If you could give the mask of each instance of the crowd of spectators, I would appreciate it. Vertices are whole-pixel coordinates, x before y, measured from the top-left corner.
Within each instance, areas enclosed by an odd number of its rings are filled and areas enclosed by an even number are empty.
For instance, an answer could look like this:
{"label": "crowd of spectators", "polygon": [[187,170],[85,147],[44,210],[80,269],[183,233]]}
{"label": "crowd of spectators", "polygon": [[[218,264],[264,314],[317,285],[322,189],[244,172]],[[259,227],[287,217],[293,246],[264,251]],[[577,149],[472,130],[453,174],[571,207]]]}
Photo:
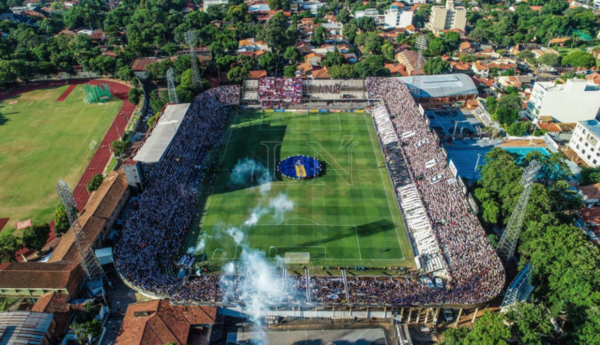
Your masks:
{"label": "crowd of spectators", "polygon": [[301,100],[303,91],[302,88],[302,80],[298,78],[267,77],[259,78],[258,91],[258,100],[264,103],[267,102],[272,105],[276,105],[271,102],[291,104],[298,104]]}
{"label": "crowd of spectators", "polygon": [[486,301],[499,294],[504,284],[505,274],[502,264],[488,240],[475,214],[469,210],[465,194],[447,164],[447,158],[437,135],[429,127],[425,116],[421,114],[407,86],[397,78],[369,78],[366,83],[370,98],[384,101],[390,114],[392,123],[401,144],[399,147],[412,181],[418,189],[447,266],[451,280],[443,294],[438,291],[432,297],[425,293],[419,293],[412,286],[410,293],[413,297],[417,295],[420,302],[432,302],[466,304]]}
{"label": "crowd of spectators", "polygon": [[234,104],[239,97],[239,88],[235,86],[226,86],[206,91],[198,96],[189,108],[175,136],[150,176],[146,188],[130,218],[125,222],[121,237],[115,248],[115,264],[120,273],[135,286],[149,292],[160,295],[166,295],[172,292],[179,282],[176,277],[169,273],[174,258],[180,251],[189,226],[195,213],[198,201],[197,194],[198,175],[207,151],[221,141],[229,113],[228,104]]}

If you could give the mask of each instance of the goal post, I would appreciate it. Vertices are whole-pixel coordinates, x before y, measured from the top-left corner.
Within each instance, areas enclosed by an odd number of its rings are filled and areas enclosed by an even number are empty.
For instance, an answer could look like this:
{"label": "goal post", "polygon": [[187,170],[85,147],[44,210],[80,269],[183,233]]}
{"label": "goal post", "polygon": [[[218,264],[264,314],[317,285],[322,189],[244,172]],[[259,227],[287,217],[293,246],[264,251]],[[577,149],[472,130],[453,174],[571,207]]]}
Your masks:
{"label": "goal post", "polygon": [[288,264],[306,264],[310,263],[310,253],[308,252],[286,252],[285,255],[285,263]]}

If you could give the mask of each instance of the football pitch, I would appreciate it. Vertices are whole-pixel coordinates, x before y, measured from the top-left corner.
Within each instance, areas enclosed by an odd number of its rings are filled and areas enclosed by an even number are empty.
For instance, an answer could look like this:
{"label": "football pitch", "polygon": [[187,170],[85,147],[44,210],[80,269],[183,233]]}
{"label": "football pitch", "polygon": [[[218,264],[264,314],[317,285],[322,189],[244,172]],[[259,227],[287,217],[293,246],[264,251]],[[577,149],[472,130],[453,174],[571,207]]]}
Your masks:
{"label": "football pitch", "polygon": [[54,186],[60,178],[64,179],[73,188],[78,182],[95,151],[90,151],[90,143],[93,139],[99,144],[122,106],[122,101],[115,97],[103,105],[83,103],[84,92],[81,85],[77,86],[63,102],[56,101],[69,86],[64,86],[32,91],[4,101],[0,102],[0,218],[11,218],[2,233],[14,231],[17,222],[31,218],[33,223],[46,223],[52,220],[55,207],[60,203]]}
{"label": "football pitch", "polygon": [[[232,114],[222,147],[222,161],[214,189],[206,202],[203,214],[192,227],[185,244],[185,249],[199,244],[196,254],[205,253],[209,263],[217,264],[240,259],[243,251],[261,251],[264,256],[273,260],[297,253],[310,253],[310,266],[351,266],[374,267],[399,266],[414,267],[414,262],[400,213],[370,115],[363,113],[261,113]],[[320,159],[325,171],[317,178],[303,181],[284,178],[277,172],[277,163],[291,155],[306,155]]]}

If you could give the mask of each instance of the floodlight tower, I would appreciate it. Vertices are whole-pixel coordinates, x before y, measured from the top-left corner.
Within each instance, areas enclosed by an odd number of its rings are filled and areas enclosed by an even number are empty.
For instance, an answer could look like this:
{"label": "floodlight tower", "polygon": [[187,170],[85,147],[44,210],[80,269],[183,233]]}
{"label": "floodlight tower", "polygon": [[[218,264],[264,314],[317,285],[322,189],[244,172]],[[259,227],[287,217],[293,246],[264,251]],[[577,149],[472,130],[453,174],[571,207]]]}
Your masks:
{"label": "floodlight tower", "polygon": [[533,266],[528,262],[527,265],[519,273],[511,283],[505,294],[503,301],[501,305],[501,310],[505,311],[517,302],[522,299],[526,299],[532,291],[531,280],[533,273]]}
{"label": "floodlight tower", "polygon": [[175,87],[174,76],[174,72],[172,66],[167,72],[168,92],[169,98],[169,102],[172,103],[179,103],[178,96]]}
{"label": "floodlight tower", "polygon": [[415,45],[418,53],[415,69],[413,76],[413,79],[411,85],[410,90],[413,95],[417,95],[420,94],[421,86],[421,82],[420,71],[423,66],[422,59],[423,61],[423,51],[427,50],[428,44],[427,36],[421,35],[417,37]]}
{"label": "floodlight tower", "polygon": [[189,53],[191,60],[191,67],[192,81],[194,86],[198,91],[202,91],[202,84],[200,70],[199,70],[197,58],[195,53],[196,35],[196,31],[190,30],[186,32],[185,36],[189,49]]}
{"label": "floodlight tower", "polygon": [[76,248],[81,259],[81,265],[88,278],[93,281],[99,278],[105,280],[111,285],[97,258],[94,251],[91,246],[92,243],[86,238],[86,235],[79,223],[76,205],[72,192],[70,188],[62,178],[56,185],[56,189],[59,195],[68,217],[74,237]]}
{"label": "floodlight tower", "polygon": [[533,187],[533,183],[537,176],[539,170],[541,166],[537,160],[532,160],[524,171],[520,184],[524,187],[523,191],[504,231],[496,249],[497,253],[503,262],[508,262],[514,254],[521,229],[528,201]]}

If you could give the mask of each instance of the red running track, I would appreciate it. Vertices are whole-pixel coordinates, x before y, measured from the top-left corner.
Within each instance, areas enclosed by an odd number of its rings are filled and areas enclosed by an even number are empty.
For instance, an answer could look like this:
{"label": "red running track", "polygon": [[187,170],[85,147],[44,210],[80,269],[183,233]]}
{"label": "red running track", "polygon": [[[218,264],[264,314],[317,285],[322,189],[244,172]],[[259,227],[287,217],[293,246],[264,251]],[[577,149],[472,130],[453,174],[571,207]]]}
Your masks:
{"label": "red running track", "polygon": [[111,142],[120,139],[135,109],[135,105],[131,104],[128,100],[128,92],[130,87],[119,83],[103,80],[91,80],[90,83],[94,85],[107,84],[109,87],[112,95],[124,101],[123,105],[115,119],[104,137],[97,150],[74,190],[74,196],[77,206],[80,211],[83,209],[89,198],[90,194],[87,192],[86,185],[92,178],[95,174],[102,174],[112,155],[112,151],[110,147]]}
{"label": "red running track", "polygon": [[120,138],[136,107],[128,101],[128,91],[131,88],[123,84],[105,80],[95,80],[79,79],[81,80],[55,81],[42,84],[29,86],[17,89],[0,95],[0,102],[16,96],[20,94],[40,89],[52,88],[67,85],[76,85],[88,83],[93,85],[108,84],[112,95],[124,101],[118,114],[104,137],[92,159],[74,189],[74,199],[80,212],[85,207],[90,195],[87,191],[86,185],[95,174],[102,174],[112,155],[112,151],[110,148],[110,143]]}
{"label": "red running track", "polygon": [[71,93],[74,89],[75,89],[76,85],[70,85],[61,95],[56,101],[59,102],[63,102]]}

